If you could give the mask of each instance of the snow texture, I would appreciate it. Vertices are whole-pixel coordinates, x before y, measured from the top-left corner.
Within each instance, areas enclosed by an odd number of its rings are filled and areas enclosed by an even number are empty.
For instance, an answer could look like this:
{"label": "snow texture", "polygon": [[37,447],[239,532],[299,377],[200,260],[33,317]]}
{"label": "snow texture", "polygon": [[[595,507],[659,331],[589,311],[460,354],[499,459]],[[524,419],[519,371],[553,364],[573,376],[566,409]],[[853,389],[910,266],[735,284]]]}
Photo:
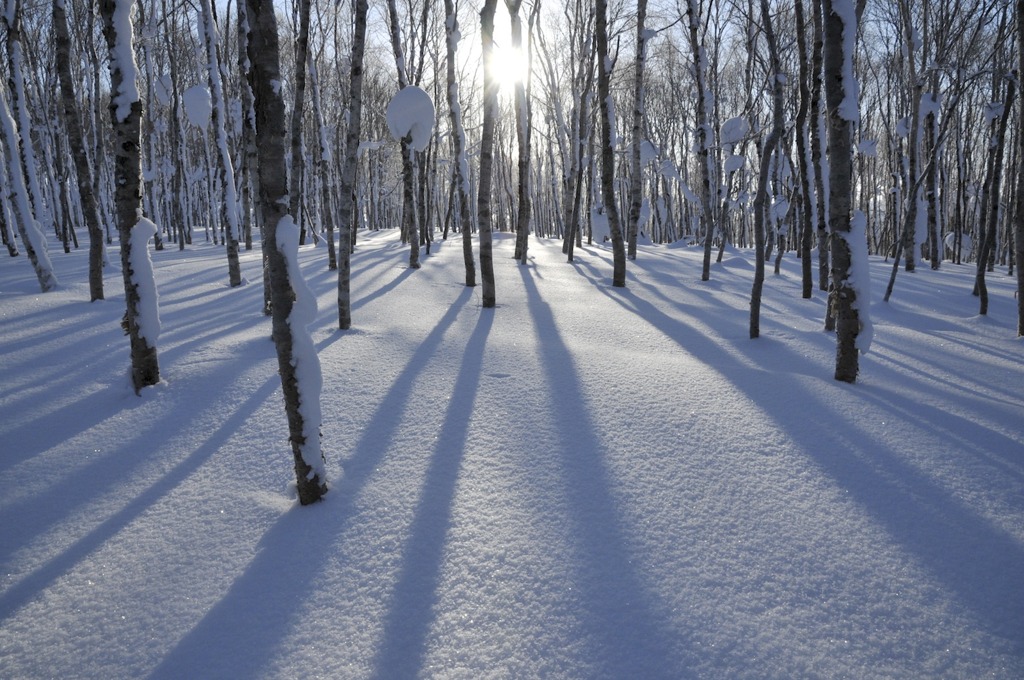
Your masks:
{"label": "snow texture", "polygon": [[295,369],[300,402],[299,410],[303,418],[303,434],[305,441],[301,448],[303,460],[311,469],[309,479],[317,474],[322,482],[326,482],[325,458],[321,448],[320,434],[323,420],[321,406],[322,378],[321,364],[308,328],[316,320],[318,308],[317,300],[308,286],[300,268],[298,259],[299,229],[290,215],[285,215],[278,224],[276,234],[277,248],[286,260],[289,279],[295,295],[295,299],[288,320],[292,335],[292,362]]}
{"label": "snow texture", "polygon": [[137,309],[137,321],[139,335],[144,338],[150,347],[156,347],[160,337],[161,327],[159,312],[159,300],[148,242],[158,233],[157,224],[142,216],[129,232],[131,280],[137,291],[139,298]]}
{"label": "snow texture", "polygon": [[659,154],[658,150],[650,141],[645,139],[646,140],[641,140],[640,147],[640,158],[642,166],[654,161],[658,158]]}
{"label": "snow texture", "polygon": [[[760,340],[747,339],[753,252],[729,247],[708,284],[700,282],[702,248],[642,246],[625,289],[611,289],[612,248],[583,245],[567,266],[558,240],[531,240],[531,267],[516,264],[511,235],[495,233],[494,268],[503,303],[497,310],[480,309],[480,288],[465,288],[459,240],[437,241],[422,268],[409,276],[397,231],[361,231],[352,274],[353,330],[337,331],[336,276],[326,270],[324,249],[303,247],[296,259],[320,305],[309,331],[323,367],[324,440],[333,488],[321,504],[298,506],[274,348],[259,286],[227,287],[221,247],[199,243],[153,255],[162,304],[161,371],[169,381],[137,397],[125,382],[119,272],[107,270],[108,302],[88,304],[87,248],[56,259],[64,287],[41,296],[27,267],[0,267],[0,678],[645,678],[989,678],[1024,678],[1024,373],[1011,277],[989,277],[990,315],[977,317],[972,267],[945,267],[901,279],[892,302],[872,308],[875,339],[855,386],[833,380],[836,338],[820,331],[826,296],[800,299],[800,260],[787,252],[779,276],[766,277]],[[870,258],[871,285],[878,300],[892,262]],[[259,243],[240,257],[245,277],[260,280]]]}
{"label": "snow texture", "polygon": [[204,130],[208,129],[212,114],[212,100],[209,89],[204,85],[200,84],[189,88],[184,92],[182,98],[187,118],[191,124]]}
{"label": "snow texture", "polygon": [[411,147],[417,151],[425,150],[430,141],[435,121],[435,108],[429,95],[418,86],[406,86],[391,99],[386,111],[386,120],[390,132],[396,140],[401,140],[408,135],[412,136]]}

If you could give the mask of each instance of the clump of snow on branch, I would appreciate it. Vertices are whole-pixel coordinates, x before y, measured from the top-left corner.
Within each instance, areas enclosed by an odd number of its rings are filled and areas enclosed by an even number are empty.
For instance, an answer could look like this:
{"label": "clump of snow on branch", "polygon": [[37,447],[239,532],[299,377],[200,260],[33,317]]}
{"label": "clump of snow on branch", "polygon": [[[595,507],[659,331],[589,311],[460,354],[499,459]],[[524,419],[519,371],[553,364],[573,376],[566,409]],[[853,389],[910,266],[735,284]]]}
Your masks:
{"label": "clump of snow on branch", "polygon": [[838,110],[840,116],[847,121],[858,123],[860,119],[859,108],[859,86],[854,71],[854,55],[856,46],[857,26],[857,18],[854,0],[833,0],[832,10],[843,22],[843,58],[842,77],[844,96]]}
{"label": "clump of snow on branch", "polygon": [[855,210],[851,220],[851,228],[849,232],[836,232],[843,236],[847,242],[850,253],[851,265],[846,284],[855,291],[856,297],[853,307],[857,310],[860,327],[856,340],[856,347],[862,353],[867,353],[870,349],[873,338],[873,326],[870,316],[871,297],[870,292],[870,275],[866,232],[868,219],[863,211]]}
{"label": "clump of snow on branch", "polygon": [[745,117],[734,117],[724,122],[721,128],[720,135],[720,142],[724,145],[734,145],[742,141],[749,131],[749,124]]}
{"label": "clump of snow on branch", "polygon": [[290,327],[292,336],[292,363],[295,369],[299,399],[299,410],[302,416],[304,442],[301,448],[303,460],[311,468],[310,479],[316,474],[322,482],[326,480],[325,459],[321,448],[320,435],[322,416],[320,400],[322,388],[322,376],[320,360],[307,327],[316,321],[317,302],[300,271],[298,257],[299,229],[290,215],[286,215],[279,221],[276,232],[276,246],[285,259],[289,278],[295,294],[295,299],[287,321]]}
{"label": "clump of snow on branch", "polygon": [[133,104],[141,99],[138,83],[139,74],[132,43],[133,27],[131,13],[134,0],[116,0],[112,18],[112,22],[118,38],[116,44],[110,51],[110,58],[122,75],[120,87],[112,97],[113,102],[116,106],[115,115],[118,121],[123,121],[128,118]]}
{"label": "clump of snow on branch", "polygon": [[150,347],[155,347],[159,339],[161,328],[158,307],[158,293],[156,287],[153,265],[147,243],[158,233],[158,226],[146,217],[141,217],[130,231],[130,256],[131,280],[138,294],[137,319],[138,332]]}
{"label": "clump of snow on branch", "polygon": [[645,165],[657,159],[659,154],[657,148],[648,140],[642,140],[640,146],[640,153],[641,165]]}
{"label": "clump of snow on branch", "polygon": [[391,99],[386,111],[386,119],[389,130],[397,141],[411,135],[411,147],[417,151],[423,151],[429,144],[435,122],[435,108],[429,95],[418,86],[406,86]]}
{"label": "clump of snow on branch", "polygon": [[206,130],[210,122],[212,114],[212,99],[208,88],[204,85],[196,85],[186,90],[183,94],[183,101],[187,118],[191,124],[204,130]]}

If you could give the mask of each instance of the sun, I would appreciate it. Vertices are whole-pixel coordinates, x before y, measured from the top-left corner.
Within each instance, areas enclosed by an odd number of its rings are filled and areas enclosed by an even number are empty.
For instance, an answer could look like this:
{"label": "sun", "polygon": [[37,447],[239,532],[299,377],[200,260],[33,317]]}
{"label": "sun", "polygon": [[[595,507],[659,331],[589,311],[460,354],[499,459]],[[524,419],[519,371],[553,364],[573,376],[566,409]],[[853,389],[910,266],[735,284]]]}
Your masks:
{"label": "sun", "polygon": [[528,60],[524,51],[512,47],[495,44],[491,61],[492,74],[500,89],[509,93],[513,92],[515,85],[526,80],[529,70]]}

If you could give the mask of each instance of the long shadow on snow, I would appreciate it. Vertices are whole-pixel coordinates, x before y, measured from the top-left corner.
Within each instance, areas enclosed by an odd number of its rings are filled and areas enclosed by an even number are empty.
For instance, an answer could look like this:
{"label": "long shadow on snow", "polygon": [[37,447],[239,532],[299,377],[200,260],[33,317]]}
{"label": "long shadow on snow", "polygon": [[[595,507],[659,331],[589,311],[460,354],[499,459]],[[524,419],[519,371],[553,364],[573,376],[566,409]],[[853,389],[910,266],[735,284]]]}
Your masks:
{"label": "long shadow on snow", "polygon": [[493,310],[483,310],[462,354],[463,362],[452,389],[452,394],[422,487],[420,501],[411,525],[400,575],[393,591],[393,599],[384,627],[383,637],[373,665],[375,676],[381,678],[416,678],[423,668],[427,636],[432,620],[432,608],[435,603],[445,544],[445,537],[449,527],[459,469],[465,453],[466,441],[482,370],[485,344],[493,324]]}
{"label": "long shadow on snow", "polygon": [[[1024,606],[1013,596],[1024,582],[1024,549],[1015,539],[973,511],[902,459],[899,452],[877,448],[865,443],[852,450],[844,432],[822,427],[807,428],[806,414],[795,411],[778,394],[796,395],[807,388],[783,372],[772,373],[772,380],[758,380],[746,366],[726,348],[680,320],[671,317],[627,288],[614,293],[599,287],[604,294],[678,343],[683,349],[710,364],[758,406],[864,508],[874,520],[966,605],[991,633],[1014,641],[1016,649],[1024,653]],[[890,411],[901,410],[903,419],[916,412],[918,406],[888,400],[868,386],[841,387],[852,401],[871,401]],[[937,417],[930,424],[938,431],[949,428]],[[975,447],[979,456],[985,453],[983,447]],[[849,422],[849,429],[856,430],[856,423]]]}
{"label": "long shadow on snow", "polygon": [[122,508],[56,556],[17,583],[0,595],[0,621],[7,618],[115,536],[135,519],[174,489],[221,448],[230,437],[244,426],[247,420],[273,393],[279,382],[276,377],[266,381],[240,408],[230,415],[216,431],[196,450],[178,463],[161,478],[136,496]]}
{"label": "long shadow on snow", "polygon": [[345,476],[330,492],[323,503],[307,508],[294,507],[269,528],[260,541],[260,549],[243,573],[236,578],[227,592],[164,658],[151,674],[150,678],[213,677],[257,677],[266,673],[267,665],[291,628],[298,622],[302,612],[316,596],[313,587],[329,556],[338,550],[337,542],[356,510],[355,500],[387,453],[417,378],[440,348],[445,334],[472,295],[472,290],[466,287],[416,350],[369,421],[352,457],[344,462]]}
{"label": "long shadow on snow", "polygon": [[589,603],[588,611],[581,612],[582,631],[589,643],[588,658],[592,659],[600,677],[635,677],[652,678],[685,676],[684,662],[679,651],[681,631],[672,631],[653,601],[653,589],[646,587],[636,568],[611,488],[612,482],[606,467],[604,446],[594,434],[598,429],[587,408],[572,354],[555,331],[556,325],[551,308],[540,293],[529,268],[520,267],[534,327],[544,340],[541,358],[548,383],[553,407],[560,413],[561,461],[569,507],[576,510],[571,533],[578,538],[581,601]]}

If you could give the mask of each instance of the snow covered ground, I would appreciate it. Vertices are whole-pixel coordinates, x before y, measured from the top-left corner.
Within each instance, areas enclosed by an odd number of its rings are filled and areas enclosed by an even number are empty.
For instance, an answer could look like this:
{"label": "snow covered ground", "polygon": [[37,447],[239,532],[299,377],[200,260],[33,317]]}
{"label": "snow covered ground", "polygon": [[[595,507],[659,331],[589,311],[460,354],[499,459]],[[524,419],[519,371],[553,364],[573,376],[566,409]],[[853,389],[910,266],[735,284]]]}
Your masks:
{"label": "snow covered ground", "polygon": [[625,290],[610,288],[610,251],[588,246],[566,265],[556,242],[533,241],[529,268],[513,262],[509,237],[496,239],[497,310],[481,309],[479,289],[464,288],[459,242],[438,243],[415,272],[394,233],[364,234],[353,260],[354,329],[336,329],[335,279],[322,248],[303,247],[302,265],[321,306],[312,334],[323,364],[323,439],[332,486],[325,503],[297,507],[274,349],[263,315],[258,252],[242,254],[247,287],[229,289],[223,248],[202,245],[154,254],[163,329],[159,349],[164,383],[135,397],[128,380],[128,343],[118,327],[124,304],[119,271],[108,270],[106,302],[88,304],[84,252],[52,255],[62,287],[43,296],[25,259],[0,262],[0,678],[1024,678],[1024,346],[1015,336],[1015,306],[1006,271],[990,276],[991,316],[977,317],[968,265],[900,275],[891,304],[879,303],[889,264],[872,260],[874,341],[855,386],[833,381],[834,338],[821,331],[824,299],[800,300],[797,262],[788,255],[781,276],[767,275],[760,340],[746,338],[752,256],[733,250],[702,284],[698,251],[642,246]]}

